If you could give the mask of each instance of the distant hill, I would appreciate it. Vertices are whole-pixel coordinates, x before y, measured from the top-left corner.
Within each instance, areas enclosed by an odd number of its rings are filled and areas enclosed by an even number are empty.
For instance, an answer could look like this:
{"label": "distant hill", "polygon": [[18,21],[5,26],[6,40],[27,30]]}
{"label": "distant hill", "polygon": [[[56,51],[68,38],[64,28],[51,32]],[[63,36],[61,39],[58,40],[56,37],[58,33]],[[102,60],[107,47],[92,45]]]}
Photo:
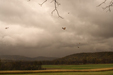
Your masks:
{"label": "distant hill", "polygon": [[19,60],[32,61],[42,61],[51,60],[58,59],[55,57],[45,57],[41,56],[32,58],[18,55],[0,55],[0,59],[3,60],[17,60],[15,61]]}
{"label": "distant hill", "polygon": [[40,57],[31,58],[34,60],[41,60],[39,61],[48,60],[54,60],[59,58],[53,57],[48,57],[38,56]]}
{"label": "distant hill", "polygon": [[97,63],[113,63],[113,52],[97,52],[93,53],[80,53],[69,55],[68,56],[56,59],[53,61],[59,64],[90,64],[94,63],[92,64]]}
{"label": "distant hill", "polygon": [[45,57],[41,56],[32,58],[23,56],[15,55],[4,55],[0,56],[0,59],[5,60],[16,60],[31,61],[42,61],[42,64],[48,64],[46,65],[51,64],[49,65],[53,64],[58,65],[59,64],[63,65],[62,64],[66,65],[64,64],[68,65],[77,64],[96,64],[101,63],[99,64],[104,63],[113,63],[113,52],[96,52],[94,53],[78,53],[66,56],[61,58],[51,57]]}

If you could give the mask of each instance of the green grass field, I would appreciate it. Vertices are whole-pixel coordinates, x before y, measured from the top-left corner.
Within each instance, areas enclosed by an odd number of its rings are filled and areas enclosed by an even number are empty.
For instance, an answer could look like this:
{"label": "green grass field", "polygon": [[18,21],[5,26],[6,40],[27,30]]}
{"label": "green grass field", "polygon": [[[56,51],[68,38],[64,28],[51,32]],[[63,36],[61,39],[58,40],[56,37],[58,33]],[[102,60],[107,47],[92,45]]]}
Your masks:
{"label": "green grass field", "polygon": [[[109,68],[113,67],[113,64],[91,64],[87,65],[44,65],[41,67],[46,68],[54,68],[54,69],[56,68],[59,69],[57,68],[62,69],[75,69],[79,70],[86,69],[94,69],[105,68]],[[108,71],[96,72],[64,72],[50,73],[35,73],[21,74],[0,74],[1,75],[113,75],[113,69],[112,71]]]}
{"label": "green grass field", "polygon": [[87,65],[44,65],[41,67],[46,68],[50,68],[51,70],[51,68],[64,69],[75,69],[79,70],[84,69],[92,69],[105,68],[109,68],[113,67],[113,64],[91,64]]}

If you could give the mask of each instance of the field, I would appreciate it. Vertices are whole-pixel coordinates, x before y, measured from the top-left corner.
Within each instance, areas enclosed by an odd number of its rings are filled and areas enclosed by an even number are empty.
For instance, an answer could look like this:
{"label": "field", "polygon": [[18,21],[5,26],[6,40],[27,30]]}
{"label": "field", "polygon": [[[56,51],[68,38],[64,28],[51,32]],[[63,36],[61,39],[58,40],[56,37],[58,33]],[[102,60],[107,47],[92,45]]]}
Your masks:
{"label": "field", "polygon": [[44,65],[41,67],[46,68],[52,69],[50,68],[55,69],[55,68],[58,69],[75,69],[79,70],[86,69],[94,69],[107,68],[112,68],[113,66],[113,64],[90,64],[86,65]]}
{"label": "field", "polygon": [[1,75],[113,75],[113,71],[106,71],[104,72],[68,72],[56,73],[36,73],[24,74],[0,74]]}
{"label": "field", "polygon": [[[113,64],[92,64],[88,65],[45,65],[41,66],[44,68],[48,68],[48,71],[59,70],[68,70],[63,72],[58,71],[57,73],[57,71],[53,73],[54,72],[44,73],[46,72],[42,73],[32,73],[34,72],[30,73],[25,72],[27,73],[25,74],[0,74],[1,75],[113,75],[113,69],[111,69],[111,71],[108,70],[107,72],[107,67],[109,70],[109,68],[113,68]],[[95,72],[97,70],[102,70],[103,68],[104,71]],[[89,70],[93,71],[94,68],[95,71],[93,72],[87,72],[87,71],[91,71]],[[87,70],[86,71],[86,72],[79,72],[79,70],[83,71]],[[78,70],[74,72],[72,72],[70,71],[73,70]],[[68,72],[69,69],[70,72]]]}

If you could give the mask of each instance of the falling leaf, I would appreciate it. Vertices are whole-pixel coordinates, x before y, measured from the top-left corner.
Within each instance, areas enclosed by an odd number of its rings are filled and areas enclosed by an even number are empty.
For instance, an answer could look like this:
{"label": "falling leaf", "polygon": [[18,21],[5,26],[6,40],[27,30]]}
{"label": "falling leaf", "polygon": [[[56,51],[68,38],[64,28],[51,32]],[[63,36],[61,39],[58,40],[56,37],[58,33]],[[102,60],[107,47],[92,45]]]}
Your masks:
{"label": "falling leaf", "polygon": [[62,27],[63,30],[67,29],[65,28],[67,27]]}

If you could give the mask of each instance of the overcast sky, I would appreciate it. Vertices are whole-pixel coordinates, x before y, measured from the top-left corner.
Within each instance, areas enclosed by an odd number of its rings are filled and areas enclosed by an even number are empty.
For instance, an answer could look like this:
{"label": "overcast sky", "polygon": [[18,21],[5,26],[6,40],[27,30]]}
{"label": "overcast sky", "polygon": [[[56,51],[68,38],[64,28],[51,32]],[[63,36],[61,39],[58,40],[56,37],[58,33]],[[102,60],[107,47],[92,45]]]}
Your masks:
{"label": "overcast sky", "polygon": [[[0,0],[0,55],[22,55],[30,57],[44,56],[53,57],[61,57],[72,54],[84,52],[96,52],[109,51],[113,51],[113,8],[111,9],[112,11],[110,12],[105,12],[108,10],[104,10],[101,8],[108,4],[107,3],[99,7],[97,7],[103,0],[59,0],[57,1],[61,4],[58,8],[59,13],[64,19],[59,18],[56,13],[55,11],[53,15],[50,13],[52,12],[54,8],[54,4],[49,0],[42,6],[42,7],[38,4],[43,2],[43,0],[30,0],[32,1],[24,0]],[[63,30],[62,27],[66,27],[66,30]],[[8,30],[4,28],[9,27]]]}

